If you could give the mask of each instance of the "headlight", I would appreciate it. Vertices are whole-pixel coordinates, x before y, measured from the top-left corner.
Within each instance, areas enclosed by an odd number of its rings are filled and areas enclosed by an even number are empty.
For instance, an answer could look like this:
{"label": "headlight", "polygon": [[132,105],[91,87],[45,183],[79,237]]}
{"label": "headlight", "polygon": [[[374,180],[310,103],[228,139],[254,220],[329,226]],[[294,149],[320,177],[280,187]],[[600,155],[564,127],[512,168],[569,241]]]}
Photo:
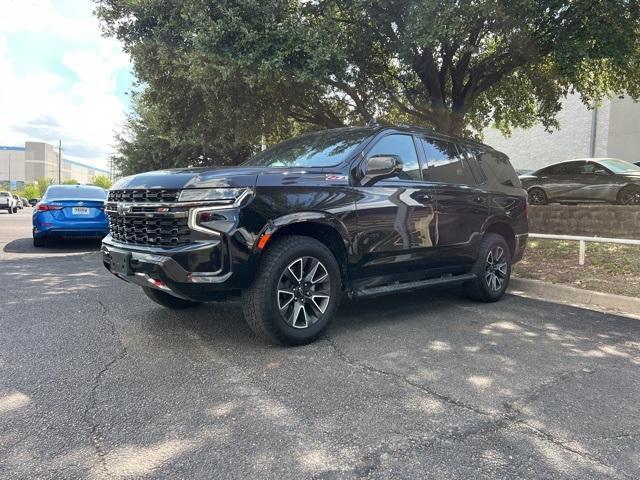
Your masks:
{"label": "headlight", "polygon": [[210,189],[186,189],[182,191],[179,197],[179,201],[183,202],[192,201],[226,201],[231,203],[241,196],[249,189],[245,188],[214,188]]}

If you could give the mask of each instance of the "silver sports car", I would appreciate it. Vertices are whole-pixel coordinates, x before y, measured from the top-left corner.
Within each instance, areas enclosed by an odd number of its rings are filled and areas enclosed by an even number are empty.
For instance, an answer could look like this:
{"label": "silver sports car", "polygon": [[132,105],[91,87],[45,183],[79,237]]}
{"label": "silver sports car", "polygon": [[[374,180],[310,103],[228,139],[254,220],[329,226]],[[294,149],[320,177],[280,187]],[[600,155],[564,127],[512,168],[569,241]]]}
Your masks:
{"label": "silver sports car", "polygon": [[521,184],[528,192],[530,205],[543,205],[551,202],[576,203],[604,202],[631,205],[640,205],[640,167],[624,160],[608,158],[588,158],[571,160],[553,164],[529,174],[520,176]]}

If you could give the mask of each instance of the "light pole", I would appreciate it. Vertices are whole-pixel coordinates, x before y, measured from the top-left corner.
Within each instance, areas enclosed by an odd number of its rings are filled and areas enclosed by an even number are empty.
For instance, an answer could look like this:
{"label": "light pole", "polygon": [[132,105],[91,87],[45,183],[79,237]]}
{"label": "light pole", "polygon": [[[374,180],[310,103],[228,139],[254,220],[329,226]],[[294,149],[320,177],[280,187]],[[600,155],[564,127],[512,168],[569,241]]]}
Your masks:
{"label": "light pole", "polygon": [[61,164],[62,160],[61,153],[61,140],[59,140],[58,157],[58,183],[60,184],[62,183],[61,176]]}

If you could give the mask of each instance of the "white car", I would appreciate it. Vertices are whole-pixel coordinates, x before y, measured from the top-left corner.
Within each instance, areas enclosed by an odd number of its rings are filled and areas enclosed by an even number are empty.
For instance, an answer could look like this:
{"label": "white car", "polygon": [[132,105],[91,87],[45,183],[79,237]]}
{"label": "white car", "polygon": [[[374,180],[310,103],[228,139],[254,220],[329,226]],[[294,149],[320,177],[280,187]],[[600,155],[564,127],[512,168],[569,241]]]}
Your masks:
{"label": "white car", "polygon": [[16,200],[10,192],[6,191],[0,191],[0,210],[6,210],[10,213],[17,213],[18,208]]}

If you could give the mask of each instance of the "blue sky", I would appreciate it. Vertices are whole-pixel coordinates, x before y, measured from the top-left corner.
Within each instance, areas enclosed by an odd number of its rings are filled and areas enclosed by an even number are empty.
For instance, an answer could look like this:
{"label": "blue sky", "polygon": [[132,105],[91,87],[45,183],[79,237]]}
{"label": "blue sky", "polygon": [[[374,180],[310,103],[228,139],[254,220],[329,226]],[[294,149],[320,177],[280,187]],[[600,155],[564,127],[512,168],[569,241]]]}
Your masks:
{"label": "blue sky", "polygon": [[25,140],[46,141],[55,145],[60,138],[63,143],[63,156],[76,161],[105,168],[114,142],[114,132],[120,129],[129,106],[128,93],[134,80],[129,59],[115,39],[102,37],[98,22],[92,14],[94,6],[90,0],[9,0],[3,3],[3,14],[0,18],[0,131],[0,145],[22,145]]}

